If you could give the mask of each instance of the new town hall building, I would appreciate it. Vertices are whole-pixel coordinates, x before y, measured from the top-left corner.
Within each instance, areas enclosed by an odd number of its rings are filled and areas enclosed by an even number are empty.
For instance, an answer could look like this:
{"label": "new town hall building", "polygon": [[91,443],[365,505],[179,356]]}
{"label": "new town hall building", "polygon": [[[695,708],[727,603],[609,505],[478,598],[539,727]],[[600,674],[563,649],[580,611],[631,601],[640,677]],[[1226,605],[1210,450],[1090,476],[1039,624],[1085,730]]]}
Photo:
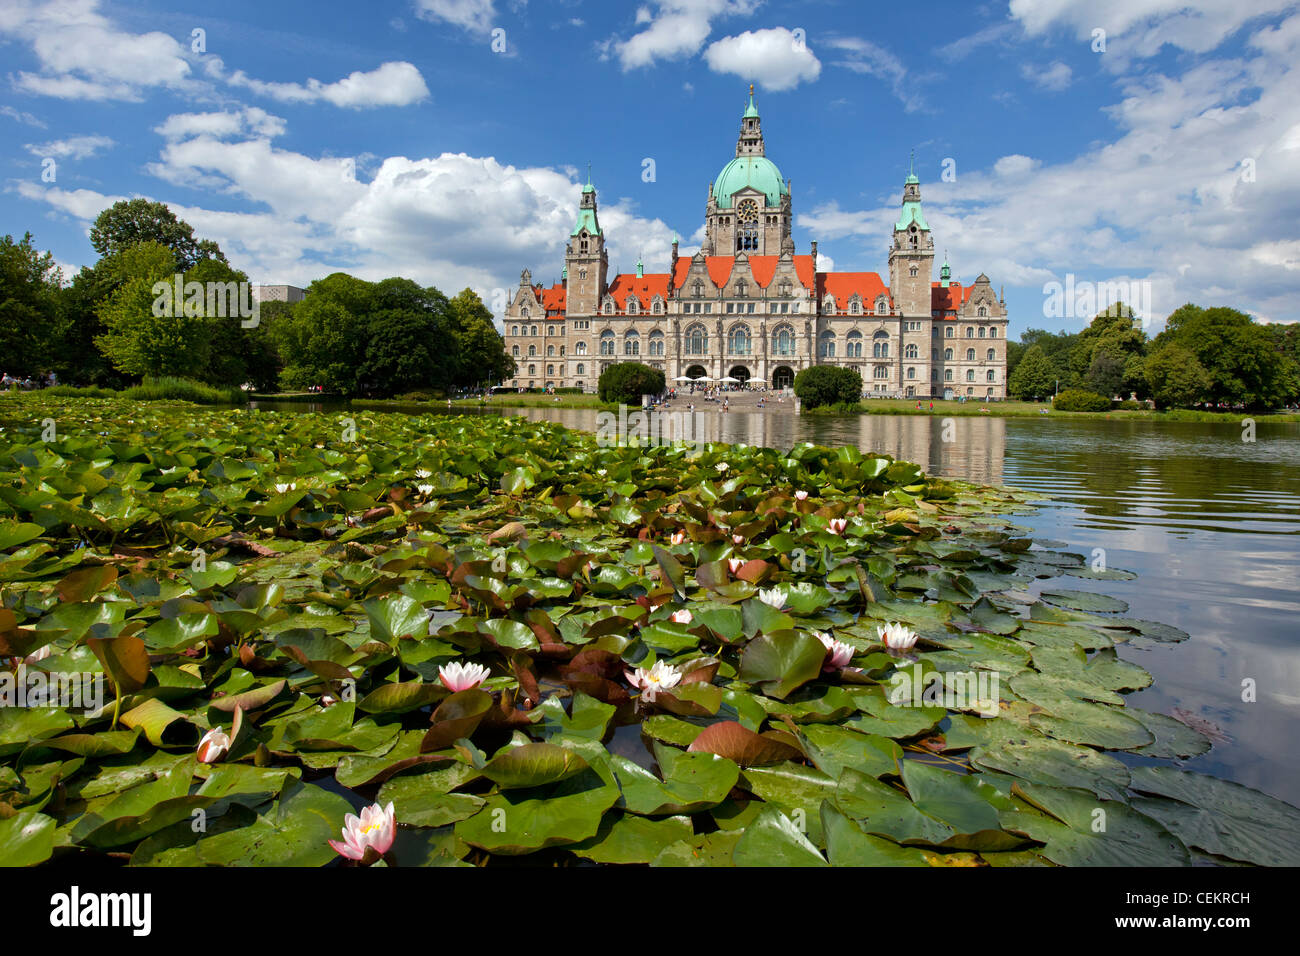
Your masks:
{"label": "new town hall building", "polygon": [[603,369],[616,362],[635,361],[662,369],[670,382],[680,376],[736,379],[788,388],[799,370],[820,363],[856,368],[868,393],[921,398],[1005,398],[1007,309],[983,273],[969,286],[953,279],[946,261],[933,282],[934,243],[922,209],[919,179],[909,174],[888,254],[889,283],[873,272],[817,272],[815,241],[808,255],[795,254],[790,186],[767,156],[751,87],[735,153],[708,189],[704,246],[694,256],[679,256],[675,239],[667,273],[646,273],[638,260],[635,274],[609,275],[605,237],[598,221],[596,191],[589,181],[583,189],[578,217],[567,244],[561,281],[548,288],[534,283],[527,269],[504,317],[505,347],[518,366],[515,377],[502,384],[518,388],[581,387],[592,392]]}

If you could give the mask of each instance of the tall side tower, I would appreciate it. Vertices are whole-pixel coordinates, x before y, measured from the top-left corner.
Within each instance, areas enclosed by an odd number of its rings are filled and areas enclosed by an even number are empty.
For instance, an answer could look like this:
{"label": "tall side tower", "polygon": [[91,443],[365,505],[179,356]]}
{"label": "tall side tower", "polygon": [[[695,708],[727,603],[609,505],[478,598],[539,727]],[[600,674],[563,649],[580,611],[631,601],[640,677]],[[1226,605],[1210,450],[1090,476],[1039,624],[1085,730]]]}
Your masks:
{"label": "tall side tower", "polygon": [[590,180],[590,171],[588,182],[583,188],[578,217],[567,244],[565,256],[566,313],[571,316],[577,315],[586,316],[596,313],[607,288],[608,256],[603,235],[598,221],[596,191]]}
{"label": "tall side tower", "polygon": [[923,213],[918,178],[912,170],[905,181],[901,215],[895,226],[888,259],[890,278],[890,289],[896,310],[904,316],[929,318],[931,314],[931,280],[933,268],[934,250],[931,232]]}

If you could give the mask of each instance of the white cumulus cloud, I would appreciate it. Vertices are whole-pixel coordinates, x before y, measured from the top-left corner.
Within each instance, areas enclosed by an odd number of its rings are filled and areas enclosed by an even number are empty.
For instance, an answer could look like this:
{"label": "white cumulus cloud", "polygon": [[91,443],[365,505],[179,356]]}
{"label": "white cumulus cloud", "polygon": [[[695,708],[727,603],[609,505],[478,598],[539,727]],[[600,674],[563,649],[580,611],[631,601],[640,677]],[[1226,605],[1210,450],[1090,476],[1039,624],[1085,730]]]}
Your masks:
{"label": "white cumulus cloud", "polygon": [[778,91],[793,89],[800,83],[815,81],[821,72],[821,63],[808,47],[803,34],[780,27],[753,31],[746,31],[736,36],[725,37],[711,44],[705,52],[704,59],[713,72],[733,74],[759,83],[765,90]]}

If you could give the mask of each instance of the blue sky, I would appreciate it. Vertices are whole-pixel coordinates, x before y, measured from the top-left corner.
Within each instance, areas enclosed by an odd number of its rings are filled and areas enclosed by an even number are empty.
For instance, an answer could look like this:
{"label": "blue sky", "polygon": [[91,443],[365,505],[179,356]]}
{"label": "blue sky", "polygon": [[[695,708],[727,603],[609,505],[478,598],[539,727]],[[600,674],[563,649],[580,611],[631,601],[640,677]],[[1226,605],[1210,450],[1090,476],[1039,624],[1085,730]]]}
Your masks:
{"label": "blue sky", "polygon": [[901,3],[749,0],[429,0],[184,4],[0,0],[0,111],[3,231],[30,232],[70,270],[95,260],[86,233],[94,215],[117,199],[139,195],[166,201],[256,281],[304,284],[338,269],[372,279],[401,274],[453,293],[469,285],[498,305],[525,265],[547,283],[556,277],[590,161],[614,268],[665,272],[674,232],[687,252],[699,247],[708,184],[733,153],[748,83],[754,82],[769,155],[792,181],[797,252],[818,239],[823,268],[885,272],[887,244],[912,150],[936,244],[967,283],[982,271],[1007,291],[1014,334],[1030,327],[1078,330],[1090,315],[1053,315],[1045,285],[1130,281],[1154,324],[1183,302],[1232,305],[1269,321],[1295,321],[1300,271],[1300,5],[1292,0],[1130,0]]}

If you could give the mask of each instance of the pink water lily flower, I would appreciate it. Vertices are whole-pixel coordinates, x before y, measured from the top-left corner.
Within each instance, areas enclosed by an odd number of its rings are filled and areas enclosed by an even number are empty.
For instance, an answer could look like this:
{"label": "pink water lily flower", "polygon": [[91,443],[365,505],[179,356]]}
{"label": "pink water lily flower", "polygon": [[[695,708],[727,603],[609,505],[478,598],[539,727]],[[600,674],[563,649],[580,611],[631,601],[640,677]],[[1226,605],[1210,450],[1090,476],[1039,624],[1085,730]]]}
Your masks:
{"label": "pink water lily flower", "polygon": [[741,545],[745,544],[745,536],[742,534],[733,534],[732,538],[735,545]]}
{"label": "pink water lily flower", "polygon": [[729,570],[733,575],[747,562],[742,558],[728,558],[728,564]]}
{"label": "pink water lily flower", "polygon": [[683,624],[689,624],[693,619],[692,613],[686,609],[681,609],[672,613],[670,618],[673,622]]}
{"label": "pink water lily flower", "polygon": [[456,662],[439,667],[439,677],[443,684],[454,693],[475,688],[489,677],[490,672],[488,668],[480,664]]}
{"label": "pink water lily flower", "polygon": [[229,749],[231,744],[230,737],[219,728],[213,728],[206,733],[200,741],[197,750],[197,757],[200,762],[207,763],[213,763],[220,759]]}
{"label": "pink water lily flower", "polygon": [[802,501],[807,499],[809,495],[808,491],[804,490],[798,490],[793,494],[796,500]]}
{"label": "pink water lily flower", "polygon": [[647,702],[653,702],[658,691],[672,688],[680,682],[682,675],[681,671],[661,660],[656,662],[651,669],[638,668],[634,671],[625,671],[625,675],[630,684],[641,691],[641,699]]}
{"label": "pink water lily flower", "polygon": [[343,856],[351,860],[362,861],[368,856],[367,851],[373,849],[377,857],[387,853],[393,843],[395,835],[395,805],[390,801],[385,808],[376,803],[363,809],[360,817],[349,813],[345,817],[342,831],[343,841],[328,840],[330,846]]}
{"label": "pink water lily flower", "polygon": [[847,526],[847,519],[841,518],[831,518],[828,524],[828,530],[832,533],[839,535],[843,534]]}
{"label": "pink water lily flower", "polygon": [[827,659],[822,666],[825,671],[841,670],[847,666],[853,657],[854,650],[852,646],[834,639],[829,634],[822,632],[815,632],[816,636],[827,650]]}
{"label": "pink water lily flower", "polygon": [[877,627],[878,635],[887,648],[893,651],[903,651],[911,649],[917,642],[919,636],[913,631],[899,623],[888,623],[883,627]]}
{"label": "pink water lily flower", "polygon": [[686,535],[684,531],[679,531],[671,535],[670,541],[672,545],[681,545],[686,539]]}

